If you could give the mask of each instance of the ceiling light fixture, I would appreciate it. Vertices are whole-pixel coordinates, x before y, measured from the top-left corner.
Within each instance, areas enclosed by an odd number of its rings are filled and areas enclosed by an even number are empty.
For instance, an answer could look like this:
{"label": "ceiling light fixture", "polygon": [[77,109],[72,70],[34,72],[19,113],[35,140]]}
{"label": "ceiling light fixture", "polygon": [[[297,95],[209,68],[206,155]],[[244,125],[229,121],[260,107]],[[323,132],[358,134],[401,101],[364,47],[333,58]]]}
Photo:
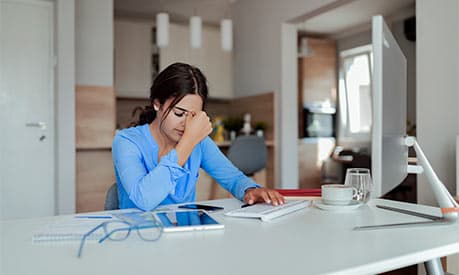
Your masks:
{"label": "ceiling light fixture", "polygon": [[157,46],[161,48],[168,46],[169,42],[169,15],[166,13],[158,13],[156,16],[156,38]]}
{"label": "ceiling light fixture", "polygon": [[191,17],[190,18],[190,44],[191,48],[200,48],[202,44],[202,22],[201,17],[197,16],[193,16]]}
{"label": "ceiling light fixture", "polygon": [[230,19],[222,19],[221,22],[220,30],[221,34],[221,46],[223,50],[227,51],[231,51],[233,46],[233,41],[232,24],[232,20]]}

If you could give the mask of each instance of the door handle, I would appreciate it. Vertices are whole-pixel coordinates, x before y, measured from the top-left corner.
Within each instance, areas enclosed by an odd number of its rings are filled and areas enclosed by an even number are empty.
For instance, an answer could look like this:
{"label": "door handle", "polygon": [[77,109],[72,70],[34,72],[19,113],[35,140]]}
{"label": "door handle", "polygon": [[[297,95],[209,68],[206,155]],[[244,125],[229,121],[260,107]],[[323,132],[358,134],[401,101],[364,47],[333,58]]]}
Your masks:
{"label": "door handle", "polygon": [[36,127],[42,129],[40,130],[45,130],[47,128],[47,124],[44,122],[29,122],[25,124],[27,128],[28,127]]}

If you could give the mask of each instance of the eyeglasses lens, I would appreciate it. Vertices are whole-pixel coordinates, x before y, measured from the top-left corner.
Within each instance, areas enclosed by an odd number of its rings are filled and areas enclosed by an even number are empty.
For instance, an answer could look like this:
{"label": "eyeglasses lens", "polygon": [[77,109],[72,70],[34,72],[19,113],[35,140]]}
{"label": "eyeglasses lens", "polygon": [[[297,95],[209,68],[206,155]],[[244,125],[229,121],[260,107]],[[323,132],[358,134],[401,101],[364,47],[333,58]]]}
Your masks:
{"label": "eyeglasses lens", "polygon": [[109,238],[112,240],[123,240],[127,238],[129,234],[130,228],[129,224],[128,224],[124,222],[118,222],[114,221],[116,222],[111,222],[107,224],[105,228],[106,232],[106,234],[110,234]]}

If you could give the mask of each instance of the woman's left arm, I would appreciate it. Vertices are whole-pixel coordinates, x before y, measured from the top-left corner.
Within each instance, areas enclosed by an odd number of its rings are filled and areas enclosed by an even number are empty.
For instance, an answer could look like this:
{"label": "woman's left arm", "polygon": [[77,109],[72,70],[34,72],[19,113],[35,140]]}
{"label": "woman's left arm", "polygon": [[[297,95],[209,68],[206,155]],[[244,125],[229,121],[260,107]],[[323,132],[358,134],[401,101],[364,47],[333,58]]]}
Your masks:
{"label": "woman's left arm", "polygon": [[251,204],[262,201],[275,204],[280,204],[284,203],[284,199],[277,191],[268,188],[264,188],[257,184],[249,177],[245,175],[236,167],[230,161],[220,150],[214,142],[207,136],[200,144],[202,152],[202,158],[201,167],[221,185],[225,189],[233,194],[237,198]]}

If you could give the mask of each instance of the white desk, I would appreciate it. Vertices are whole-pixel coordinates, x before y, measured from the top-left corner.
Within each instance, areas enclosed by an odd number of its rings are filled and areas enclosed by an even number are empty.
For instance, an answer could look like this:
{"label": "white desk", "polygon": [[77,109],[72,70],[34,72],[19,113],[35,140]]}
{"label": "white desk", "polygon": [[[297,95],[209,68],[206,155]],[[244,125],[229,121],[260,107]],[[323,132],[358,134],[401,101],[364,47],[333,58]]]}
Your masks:
{"label": "white desk", "polygon": [[[377,200],[352,212],[328,212],[312,207],[266,223],[256,220],[225,217],[221,213],[213,215],[225,224],[226,230],[198,232],[164,233],[159,241],[151,243],[138,240],[135,234],[121,242],[87,243],[81,259],[76,258],[78,245],[43,245],[33,244],[31,240],[33,231],[45,224],[61,217],[53,217],[1,222],[1,259],[0,274],[136,274],[337,274],[368,274],[386,271],[459,252],[459,224],[445,226],[367,231],[352,231],[353,226],[399,222],[416,221],[421,219],[375,208],[373,204],[382,202]],[[224,206],[226,211],[239,206],[240,202],[233,199],[212,201],[212,204]],[[398,203],[385,201],[385,205]]]}

